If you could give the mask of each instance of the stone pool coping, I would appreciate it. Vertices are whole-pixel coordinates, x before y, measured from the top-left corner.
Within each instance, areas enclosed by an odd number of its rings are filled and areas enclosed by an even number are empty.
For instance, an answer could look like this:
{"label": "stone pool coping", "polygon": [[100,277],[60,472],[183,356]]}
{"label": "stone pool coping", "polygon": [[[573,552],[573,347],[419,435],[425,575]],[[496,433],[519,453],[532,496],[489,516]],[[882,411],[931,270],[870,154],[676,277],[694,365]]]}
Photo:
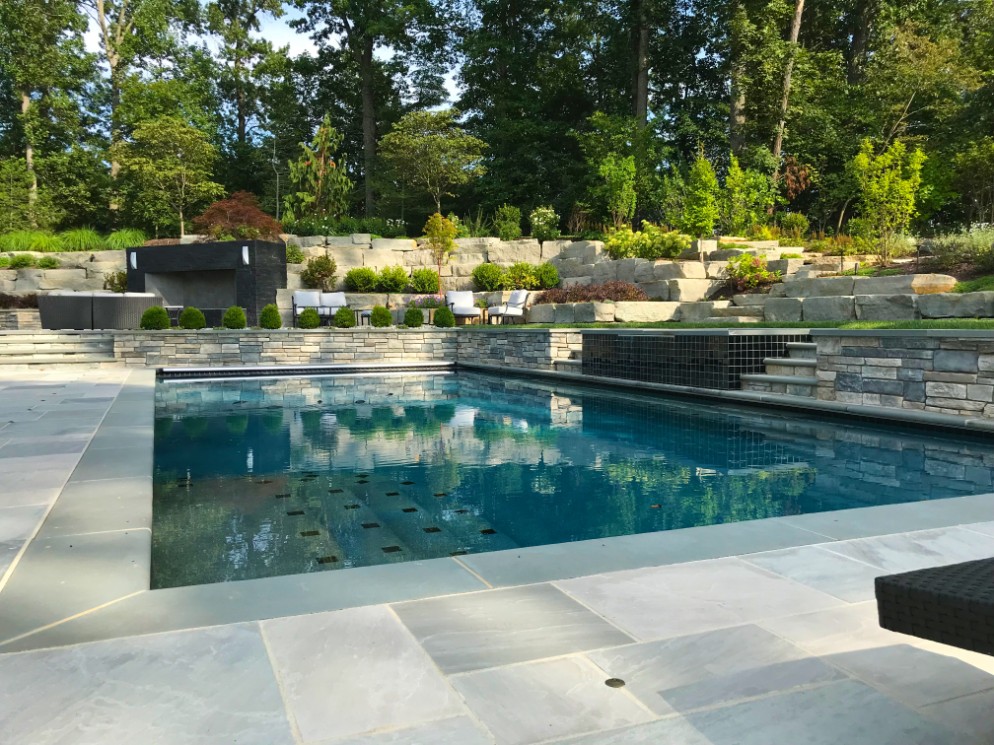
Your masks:
{"label": "stone pool coping", "polygon": [[[990,519],[994,494],[990,494],[781,517],[421,561],[158,590],[149,590],[150,564],[155,370],[139,370],[131,372],[42,526],[21,557],[12,577],[30,586],[36,602],[19,609],[0,626],[0,654],[114,638],[251,621],[568,579],[618,570],[667,565],[986,521]],[[593,382],[583,376],[557,374],[563,381]],[[80,501],[79,487],[100,483]],[[743,400],[724,393],[716,398]],[[662,387],[632,384],[647,390]],[[119,441],[120,448],[105,447]]]}

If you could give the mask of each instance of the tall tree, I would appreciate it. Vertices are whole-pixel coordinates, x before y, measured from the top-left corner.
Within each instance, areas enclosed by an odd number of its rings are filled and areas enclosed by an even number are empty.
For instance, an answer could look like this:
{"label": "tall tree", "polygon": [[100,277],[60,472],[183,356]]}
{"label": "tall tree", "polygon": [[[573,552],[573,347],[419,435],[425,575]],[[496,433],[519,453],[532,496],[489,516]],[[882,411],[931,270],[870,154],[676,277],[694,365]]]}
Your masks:
{"label": "tall tree", "polygon": [[803,13],[805,0],[795,0],[795,8],[790,31],[789,42],[790,46],[783,77],[783,87],[779,110],[779,116],[772,151],[775,168],[773,179],[774,183],[778,183],[781,175],[781,159],[783,142],[786,126],[793,72],[797,56],[797,48]]}
{"label": "tall tree", "polygon": [[313,39],[323,47],[333,47],[339,44],[358,73],[361,105],[364,195],[365,214],[372,215],[375,207],[374,183],[377,137],[377,110],[381,104],[377,96],[376,83],[378,66],[377,53],[387,51],[399,59],[411,61],[410,70],[430,68],[429,58],[437,64],[445,59],[446,35],[443,15],[439,6],[430,0],[295,0],[297,5],[305,10],[307,16],[292,23],[295,28],[310,32]]}
{"label": "tall tree", "polygon": [[79,116],[79,111],[72,112],[71,96],[86,84],[89,59],[83,49],[82,34],[86,26],[85,19],[71,0],[5,0],[0,6],[0,66],[18,108],[16,121],[28,183],[28,211],[30,222],[36,224],[37,218],[33,211],[38,199],[39,186],[36,159],[37,151],[46,134],[46,115],[58,112]]}

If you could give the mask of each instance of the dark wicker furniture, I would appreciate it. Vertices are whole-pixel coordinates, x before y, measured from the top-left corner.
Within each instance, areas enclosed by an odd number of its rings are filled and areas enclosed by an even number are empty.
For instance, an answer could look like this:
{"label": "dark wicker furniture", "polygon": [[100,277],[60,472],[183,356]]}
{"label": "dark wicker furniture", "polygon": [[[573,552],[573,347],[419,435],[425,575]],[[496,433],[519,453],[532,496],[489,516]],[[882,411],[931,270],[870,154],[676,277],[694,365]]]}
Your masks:
{"label": "dark wicker furniture", "polygon": [[992,558],[880,577],[875,578],[875,586],[880,624],[883,628],[989,655],[994,655],[994,558]]}
{"label": "dark wicker furniture", "polygon": [[147,308],[161,304],[161,298],[148,293],[55,292],[37,296],[42,328],[50,330],[137,329],[140,325],[141,316]]}

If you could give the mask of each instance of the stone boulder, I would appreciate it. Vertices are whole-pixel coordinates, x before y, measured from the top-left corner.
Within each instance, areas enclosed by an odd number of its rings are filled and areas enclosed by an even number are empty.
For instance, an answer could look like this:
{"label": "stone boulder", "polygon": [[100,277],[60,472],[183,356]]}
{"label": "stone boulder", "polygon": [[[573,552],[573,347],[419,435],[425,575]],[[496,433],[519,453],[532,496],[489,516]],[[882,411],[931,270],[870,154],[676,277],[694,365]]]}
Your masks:
{"label": "stone boulder", "polygon": [[814,297],[804,297],[802,305],[802,320],[806,322],[842,322],[855,320],[855,302],[853,296],[816,296]]}
{"label": "stone boulder", "polygon": [[706,300],[721,289],[723,282],[705,279],[668,279],[670,301],[695,302]]}
{"label": "stone boulder", "polygon": [[670,300],[670,290],[669,279],[662,281],[658,281],[642,283],[639,284],[640,288],[644,291],[650,299],[657,300]]}
{"label": "stone boulder", "polygon": [[738,307],[760,307],[765,306],[770,296],[763,294],[752,294],[744,293],[733,296],[732,301],[732,305]]}
{"label": "stone boulder", "polygon": [[372,250],[385,249],[396,251],[414,251],[417,247],[416,241],[412,239],[390,239],[378,238],[372,240],[371,244]]}
{"label": "stone boulder", "polygon": [[574,305],[574,318],[576,323],[591,323],[614,322],[616,315],[615,307],[614,303],[594,302],[587,303],[578,303]]}
{"label": "stone boulder", "polygon": [[[452,265],[458,264],[469,265],[473,267],[487,262],[486,255],[481,253],[473,253],[460,251],[450,255],[449,260]],[[492,262],[496,264],[501,262]]]}
{"label": "stone boulder", "polygon": [[589,276],[581,276],[577,277],[561,277],[561,287],[566,288],[577,286],[586,286],[592,283],[593,279]]}
{"label": "stone boulder", "polygon": [[500,240],[495,237],[478,237],[474,238],[461,238],[455,239],[456,252],[479,253],[486,254],[492,247],[500,244]]}
{"label": "stone boulder", "polygon": [[585,264],[591,264],[601,260],[610,259],[604,250],[604,246],[603,242],[597,241],[578,241],[570,244],[561,251],[559,255],[561,258],[572,259],[578,259]]}
{"label": "stone boulder", "polygon": [[711,301],[707,302],[684,302],[680,303],[680,309],[679,320],[685,322],[703,322],[712,317],[714,309],[722,309],[731,307],[730,301]]}
{"label": "stone boulder", "polygon": [[780,259],[767,262],[768,271],[775,272],[779,271],[783,277],[793,275],[802,270],[805,265],[804,260],[798,259]]}
{"label": "stone boulder", "polygon": [[557,269],[562,278],[573,277],[586,275],[589,276],[589,272],[587,268],[590,264],[585,264],[581,259],[573,257],[563,257],[561,256],[551,261]]}
{"label": "stone boulder", "polygon": [[526,318],[529,323],[553,323],[555,319],[555,304],[539,304],[528,308],[526,312]]}
{"label": "stone boulder", "polygon": [[525,262],[535,264],[542,263],[542,251],[539,242],[533,239],[524,239],[506,242],[499,242],[488,247],[487,254],[489,261],[496,263],[510,263]]}
{"label": "stone boulder", "polygon": [[802,306],[804,301],[798,298],[769,298],[763,307],[765,321],[773,323],[794,322],[800,322],[802,319]]}
{"label": "stone boulder", "polygon": [[828,277],[813,279],[801,279],[783,284],[787,297],[799,297],[803,298],[820,297],[831,297],[852,296],[854,287],[854,277]]}
{"label": "stone boulder", "polygon": [[554,318],[553,322],[559,324],[570,324],[575,322],[574,303],[562,303],[560,304],[554,304]]}
{"label": "stone boulder", "polygon": [[346,247],[330,247],[327,251],[327,255],[334,259],[339,270],[339,274],[343,274],[343,267],[356,267],[364,265],[364,260],[365,250],[351,246]]}
{"label": "stone boulder", "polygon": [[728,274],[727,270],[728,262],[724,261],[709,261],[704,265],[706,273],[706,277],[710,279],[721,279],[723,280],[728,278]]}
{"label": "stone boulder", "polygon": [[682,303],[672,302],[645,302],[621,301],[614,304],[614,321],[619,322],[641,323],[658,322],[665,322],[679,320]]}
{"label": "stone boulder", "polygon": [[658,260],[653,263],[653,276],[655,280],[688,279],[705,280],[708,276],[705,265],[697,261],[680,261]]}
{"label": "stone boulder", "polygon": [[915,320],[918,316],[915,295],[905,294],[899,294],[893,295],[882,294],[878,295],[856,295],[855,300],[856,320],[882,321],[895,320]]}
{"label": "stone boulder", "polygon": [[293,245],[302,248],[308,248],[322,246],[333,241],[347,241],[351,246],[351,238],[347,236],[343,237],[307,236],[290,236],[287,241],[288,245]]}
{"label": "stone boulder", "polygon": [[922,295],[918,299],[918,308],[922,318],[985,318],[994,317],[994,292],[976,292],[974,293],[946,293]]}
{"label": "stone boulder", "polygon": [[390,266],[404,265],[404,252],[395,251],[388,249],[370,249],[363,251],[363,266],[376,269],[381,269]]}
{"label": "stone boulder", "polygon": [[61,290],[76,291],[98,290],[103,288],[103,277],[88,278],[85,269],[53,269],[41,271],[41,276],[36,279],[38,290],[45,291]]}
{"label": "stone boulder", "polygon": [[[651,262],[642,259],[634,258],[627,258],[613,262],[617,268],[617,280],[633,283],[639,281],[650,281],[655,278],[652,275]],[[648,270],[648,277],[643,278],[641,275],[646,271],[645,267],[650,267]]]}
{"label": "stone boulder", "polygon": [[546,240],[541,245],[541,257],[543,261],[547,261],[560,255],[562,251],[573,242],[569,240]]}
{"label": "stone boulder", "polygon": [[920,295],[926,295],[942,293],[947,293],[953,291],[957,283],[956,279],[948,275],[934,274],[918,274],[914,276],[912,288],[915,294]]}

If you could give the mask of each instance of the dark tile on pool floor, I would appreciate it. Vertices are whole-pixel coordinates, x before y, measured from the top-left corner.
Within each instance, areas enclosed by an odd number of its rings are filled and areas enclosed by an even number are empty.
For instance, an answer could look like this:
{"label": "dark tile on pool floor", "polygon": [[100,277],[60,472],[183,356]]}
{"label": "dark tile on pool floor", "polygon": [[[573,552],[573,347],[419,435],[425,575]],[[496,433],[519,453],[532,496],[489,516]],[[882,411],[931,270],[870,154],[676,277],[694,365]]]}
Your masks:
{"label": "dark tile on pool floor", "polygon": [[384,553],[393,553],[400,552],[402,549],[398,546],[389,546],[381,548]]}
{"label": "dark tile on pool floor", "polygon": [[308,530],[304,531],[301,531],[300,534],[301,537],[312,537],[320,535],[320,531],[316,530]]}
{"label": "dark tile on pool floor", "polygon": [[433,526],[429,527],[426,527],[422,530],[427,533],[436,533],[441,532],[441,529],[437,527]]}
{"label": "dark tile on pool floor", "polygon": [[401,510],[405,513],[412,513],[417,512],[417,508],[413,507],[406,507],[408,508],[404,508]]}
{"label": "dark tile on pool floor", "polygon": [[287,499],[291,497],[291,494],[287,493],[283,493],[285,494],[278,494],[274,495],[275,499]]}
{"label": "dark tile on pool floor", "polygon": [[361,524],[362,528],[366,529],[379,528],[381,524],[374,522],[371,522],[367,523],[363,523]]}
{"label": "dark tile on pool floor", "polygon": [[334,488],[327,491],[330,493],[335,494],[339,493],[343,493],[344,490],[340,488]]}
{"label": "dark tile on pool floor", "polygon": [[400,483],[403,485],[412,485],[416,482],[411,481],[407,480],[409,481],[404,481]]}
{"label": "dark tile on pool floor", "polygon": [[400,492],[394,491],[390,492],[388,492],[387,491],[386,496],[399,496]]}
{"label": "dark tile on pool floor", "polygon": [[300,516],[305,514],[303,510],[293,510],[291,511],[287,511],[286,515],[291,516]]}
{"label": "dark tile on pool floor", "polygon": [[323,557],[319,557],[316,559],[317,563],[322,564],[337,563],[338,561],[337,556],[327,556]]}
{"label": "dark tile on pool floor", "polygon": [[479,531],[481,534],[488,535],[496,534],[497,530],[490,528],[486,528],[488,529],[482,529]]}
{"label": "dark tile on pool floor", "polygon": [[357,509],[362,505],[356,504],[348,504],[343,507],[347,510],[352,510]]}

